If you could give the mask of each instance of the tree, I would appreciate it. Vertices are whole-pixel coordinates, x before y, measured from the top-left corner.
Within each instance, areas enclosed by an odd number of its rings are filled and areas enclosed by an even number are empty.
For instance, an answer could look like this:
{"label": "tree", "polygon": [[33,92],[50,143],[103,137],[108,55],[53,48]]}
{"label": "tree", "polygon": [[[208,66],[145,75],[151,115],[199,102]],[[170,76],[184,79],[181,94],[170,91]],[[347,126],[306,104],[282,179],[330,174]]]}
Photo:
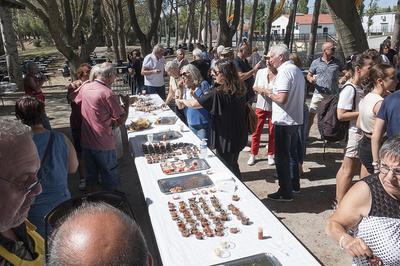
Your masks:
{"label": "tree", "polygon": [[400,4],[400,0],[397,1],[397,5],[395,8],[396,12],[395,17],[395,21],[393,33],[392,42],[392,46],[395,50],[399,51],[400,45],[400,9],[399,11]]}
{"label": "tree", "polygon": [[118,32],[119,26],[118,13],[117,4],[116,0],[105,0],[104,3],[102,10],[104,19],[104,25],[105,31],[107,35],[111,36],[112,45],[114,50],[115,58],[118,62],[121,58],[119,48],[119,43]]}
{"label": "tree", "polygon": [[204,11],[205,7],[205,0],[200,0],[201,4],[200,11],[199,23],[197,35],[197,40],[200,44],[202,41],[202,36],[201,34],[203,26]]}
{"label": "tree", "polygon": [[249,44],[250,50],[252,50],[253,44],[253,40],[254,30],[256,18],[256,14],[258,6],[258,0],[253,0],[253,6],[251,16],[251,22],[249,32]]}
{"label": "tree", "polygon": [[[240,16],[240,0],[234,0],[234,3],[233,18],[229,17],[230,21],[230,23],[227,22],[226,9],[227,0],[219,0],[217,4],[217,7],[219,19],[219,44],[221,44],[227,47],[233,46],[232,45],[232,39],[235,34],[236,33],[239,22]],[[231,2],[231,6],[230,10],[232,7],[232,0]]]}
{"label": "tree", "polygon": [[[323,14],[329,14],[329,8],[328,10],[327,0],[322,0],[321,2],[320,13]],[[352,0],[351,0],[351,1],[355,2]]]}
{"label": "tree", "polygon": [[119,48],[119,52],[123,61],[127,61],[126,45],[126,41],[125,34],[126,34],[124,26],[125,26],[123,9],[122,4],[122,0],[117,0],[117,6],[119,22],[118,23],[118,28]]}
{"label": "tree", "polygon": [[370,28],[373,24],[373,20],[372,19],[373,17],[377,12],[378,11],[377,0],[370,0],[368,7],[368,10],[366,12],[367,18],[368,16],[367,23],[367,35],[370,35]]}
{"label": "tree", "polygon": [[309,11],[308,6],[308,0],[299,0],[298,3],[298,4],[297,8],[299,13],[308,14]]}
{"label": "tree", "polygon": [[[102,0],[90,0],[91,9],[89,7],[89,0],[83,0],[79,2],[64,0],[62,4],[58,1],[50,0],[19,0],[37,16],[41,19],[46,26],[58,51],[64,55],[69,62],[73,76],[75,75],[77,69],[81,63],[88,62],[90,55],[96,47],[99,40],[102,36],[103,28],[101,17]],[[91,10],[90,18],[90,24],[87,28],[85,25],[89,10]]]}
{"label": "tree", "polygon": [[241,0],[240,16],[239,31],[239,38],[237,39],[241,40],[243,39],[243,35],[244,21],[244,14],[245,4],[245,0]]}
{"label": "tree", "polygon": [[12,13],[10,9],[5,7],[0,7],[0,28],[2,39],[4,43],[4,48],[6,56],[7,66],[7,70],[11,81],[16,83],[19,90],[23,90],[23,85],[22,78],[19,61],[17,46],[16,38],[13,27],[12,21],[13,21],[12,17]]}
{"label": "tree", "polygon": [[[293,29],[294,31],[294,26],[296,18],[296,13],[298,0],[293,0],[292,3],[292,7],[290,10],[289,20],[287,25],[284,39],[284,43],[289,47],[290,42],[292,37]],[[293,43],[293,40],[292,41]]]}
{"label": "tree", "polygon": [[307,65],[310,65],[314,58],[315,50],[315,45],[316,41],[317,33],[318,22],[321,4],[321,0],[315,0],[313,14],[312,22],[311,26],[311,30],[309,39],[309,43],[307,51]]}
{"label": "tree", "polygon": [[349,2],[348,0],[326,0],[329,6],[336,30],[338,34],[340,44],[345,57],[365,51],[368,47],[367,39],[355,6],[353,1]]}
{"label": "tree", "polygon": [[269,49],[271,35],[271,31],[273,19],[273,14],[275,9],[276,1],[277,0],[271,0],[271,1],[269,9],[268,16],[266,20],[265,34],[264,53],[267,54]]}
{"label": "tree", "polygon": [[147,1],[148,5],[148,9],[150,14],[150,25],[147,33],[144,33],[139,24],[138,21],[135,8],[135,0],[128,0],[128,8],[131,25],[138,38],[140,42],[141,48],[143,54],[149,54],[151,51],[152,43],[151,43],[156,33],[160,19],[161,9],[163,0],[159,0]]}

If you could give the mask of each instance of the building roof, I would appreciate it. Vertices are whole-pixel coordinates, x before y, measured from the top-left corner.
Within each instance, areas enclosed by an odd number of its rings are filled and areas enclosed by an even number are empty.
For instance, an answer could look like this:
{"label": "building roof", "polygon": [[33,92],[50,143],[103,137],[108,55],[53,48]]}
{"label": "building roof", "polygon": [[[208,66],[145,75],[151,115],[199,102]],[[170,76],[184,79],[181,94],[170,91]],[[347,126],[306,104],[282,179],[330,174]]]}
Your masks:
{"label": "building roof", "polygon": [[11,8],[24,9],[25,7],[25,5],[14,0],[1,0],[0,2],[0,6],[5,7]]}
{"label": "building roof", "polygon": [[[296,23],[302,25],[311,25],[312,21],[312,18],[313,14],[305,14],[303,15],[297,15],[296,18]],[[331,16],[329,15],[331,14],[321,14],[319,15],[318,24],[333,24],[333,21]]]}

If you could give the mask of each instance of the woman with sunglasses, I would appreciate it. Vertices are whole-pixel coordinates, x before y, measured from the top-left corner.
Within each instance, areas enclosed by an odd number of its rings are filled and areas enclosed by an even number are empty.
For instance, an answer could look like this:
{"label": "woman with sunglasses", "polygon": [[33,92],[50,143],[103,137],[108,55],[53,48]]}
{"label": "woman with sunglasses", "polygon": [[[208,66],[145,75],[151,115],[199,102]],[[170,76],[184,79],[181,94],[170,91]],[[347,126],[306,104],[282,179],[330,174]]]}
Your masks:
{"label": "woman with sunglasses", "polygon": [[182,96],[182,100],[176,100],[177,105],[179,109],[183,109],[186,117],[188,127],[190,128],[195,135],[201,139],[208,139],[209,129],[209,125],[210,115],[208,111],[200,106],[194,107],[186,105],[187,101],[204,96],[209,92],[210,88],[209,83],[205,80],[203,78],[200,71],[193,64],[189,64],[182,67],[181,71],[181,75],[185,88]]}
{"label": "woman with sunglasses", "polygon": [[80,181],[78,186],[79,190],[85,190],[86,186],[85,181],[85,175],[81,153],[81,128],[82,120],[81,109],[81,105],[74,102],[75,97],[76,97],[80,90],[81,85],[89,79],[89,75],[91,70],[91,66],[86,63],[80,65],[76,73],[77,79],[69,84],[67,88],[67,100],[71,107],[70,123],[71,133],[73,141],[74,146],[78,157],[79,162],[79,166],[78,171],[79,171]]}
{"label": "woman with sunglasses", "polygon": [[211,120],[209,147],[216,149],[217,154],[231,171],[241,180],[241,175],[238,163],[239,152],[244,148],[247,142],[246,105],[246,89],[244,85],[240,80],[235,65],[231,59],[222,59],[217,61],[212,74],[217,85],[215,89],[199,98],[184,102],[185,106],[196,107],[202,107],[210,112]]}
{"label": "woman with sunglasses", "polygon": [[78,161],[74,147],[69,139],[63,134],[59,132],[45,129],[41,122],[41,117],[44,111],[44,103],[39,101],[32,97],[28,96],[24,96],[17,100],[15,108],[16,116],[23,123],[31,127],[33,134],[33,140],[38,151],[41,162],[41,166],[38,174],[42,187],[42,193],[37,196],[29,212],[28,218],[37,228],[38,233],[44,236],[44,218],[47,213],[60,203],[71,197],[68,187],[68,174],[75,172],[78,166]]}
{"label": "woman with sunglasses", "polygon": [[[379,152],[379,156],[381,160],[379,168],[379,174],[369,176],[356,183],[348,192],[340,203],[337,209],[327,221],[326,232],[333,240],[337,241],[341,249],[345,250],[349,255],[353,256],[353,265],[400,265],[400,247],[399,243],[400,227],[400,137],[393,137],[385,142]],[[348,234],[349,230],[354,228],[356,227],[354,234]]]}

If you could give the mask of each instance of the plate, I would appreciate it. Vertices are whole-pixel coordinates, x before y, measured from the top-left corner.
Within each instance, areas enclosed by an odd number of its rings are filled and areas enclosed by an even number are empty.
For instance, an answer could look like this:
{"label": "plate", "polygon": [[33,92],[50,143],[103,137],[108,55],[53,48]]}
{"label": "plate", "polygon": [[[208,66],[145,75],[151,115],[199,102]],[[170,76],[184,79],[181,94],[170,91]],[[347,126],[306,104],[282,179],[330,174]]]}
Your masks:
{"label": "plate", "polygon": [[214,184],[210,178],[206,175],[198,173],[195,174],[186,175],[182,176],[179,176],[171,178],[161,179],[157,182],[162,193],[167,194],[172,194],[171,189],[178,187],[182,189],[178,192],[183,192],[201,188],[209,187],[214,185]]}
{"label": "plate", "polygon": [[266,253],[261,253],[255,255],[235,260],[213,265],[214,266],[282,266],[282,265],[277,258],[275,258],[272,254]]}
{"label": "plate", "polygon": [[170,175],[180,173],[185,173],[197,171],[201,171],[209,169],[210,167],[207,162],[203,159],[195,158],[190,158],[192,159],[179,160],[162,162],[160,165],[161,169],[162,170],[164,174]]}

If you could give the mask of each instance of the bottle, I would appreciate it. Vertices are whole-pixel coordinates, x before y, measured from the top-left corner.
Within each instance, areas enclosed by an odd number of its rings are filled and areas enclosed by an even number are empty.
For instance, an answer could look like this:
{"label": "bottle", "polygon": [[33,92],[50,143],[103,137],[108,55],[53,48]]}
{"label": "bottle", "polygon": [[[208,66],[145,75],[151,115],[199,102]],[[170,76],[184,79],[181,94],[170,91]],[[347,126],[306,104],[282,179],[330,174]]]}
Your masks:
{"label": "bottle", "polygon": [[264,238],[263,233],[263,229],[264,228],[260,227],[258,229],[258,238],[259,240],[263,240],[263,236]]}
{"label": "bottle", "polygon": [[207,156],[207,139],[202,139],[200,145],[200,157],[201,159],[205,159]]}

